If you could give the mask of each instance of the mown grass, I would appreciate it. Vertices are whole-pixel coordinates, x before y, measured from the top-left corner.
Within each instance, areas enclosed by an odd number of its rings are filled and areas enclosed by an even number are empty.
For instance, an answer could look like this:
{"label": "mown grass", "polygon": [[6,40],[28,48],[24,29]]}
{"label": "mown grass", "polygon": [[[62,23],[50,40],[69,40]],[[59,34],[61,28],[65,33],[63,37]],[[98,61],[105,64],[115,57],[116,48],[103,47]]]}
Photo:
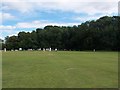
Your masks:
{"label": "mown grass", "polygon": [[52,51],[53,52],[33,51],[15,51],[13,52],[3,52],[3,59],[2,57],[3,65],[3,88],[114,88],[118,87],[118,53],[116,52],[90,52],[70,51],[60,51],[56,52]]}

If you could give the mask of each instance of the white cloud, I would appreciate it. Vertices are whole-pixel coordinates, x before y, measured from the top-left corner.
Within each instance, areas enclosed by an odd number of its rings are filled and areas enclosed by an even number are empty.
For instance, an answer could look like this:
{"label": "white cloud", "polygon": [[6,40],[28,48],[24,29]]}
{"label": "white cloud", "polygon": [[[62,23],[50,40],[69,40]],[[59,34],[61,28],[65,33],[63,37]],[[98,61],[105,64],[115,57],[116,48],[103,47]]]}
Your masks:
{"label": "white cloud", "polygon": [[73,20],[84,22],[86,21],[95,20],[99,18],[100,17],[95,16],[97,17],[92,16],[90,17],[74,17]]}
{"label": "white cloud", "polygon": [[0,25],[0,31],[8,30],[6,31],[11,30],[15,29],[15,26],[8,26]]}
{"label": "white cloud", "polygon": [[16,24],[16,28],[42,28],[48,25],[52,25],[55,26],[53,25],[62,26],[71,26],[80,24],[82,23],[56,23],[52,22],[40,21],[36,21],[38,20],[31,22],[26,22],[18,23]]}
{"label": "white cloud", "polygon": [[112,16],[112,14],[98,14],[100,15],[95,15],[83,16],[78,16],[71,18],[76,21],[83,22],[87,21],[96,20],[100,18],[100,17],[107,16]]}
{"label": "white cloud", "polygon": [[0,25],[0,36],[3,40],[6,36],[7,35],[11,35],[15,33],[16,33],[15,28],[15,26],[7,25],[8,26]]}
{"label": "white cloud", "polygon": [[[107,14],[113,13],[117,13],[118,8],[117,3],[118,5],[118,0],[99,0],[101,1],[95,0],[28,0],[30,1],[26,0],[5,0],[3,1],[4,5],[4,7],[3,5],[4,10],[10,9],[14,10],[12,9],[19,11],[23,13],[30,12],[34,11],[39,10],[49,11],[54,10],[69,11],[77,13],[87,13],[91,15],[91,14],[100,13],[109,13]],[[7,8],[8,7],[10,8]]]}
{"label": "white cloud", "polygon": [[4,13],[0,12],[0,20],[4,21],[5,20],[11,20],[15,19],[15,16],[14,16],[9,13]]}
{"label": "white cloud", "polygon": [[43,10],[45,9],[48,10],[60,10],[65,12],[70,11],[68,12],[81,13],[85,13],[91,15],[93,15],[97,13],[102,13],[106,14],[117,13],[118,8],[117,3],[118,2],[50,2],[52,3],[47,2],[45,3],[41,4],[43,3],[38,3],[39,7],[40,5]]}
{"label": "white cloud", "polygon": [[2,34],[4,33],[11,34],[15,32],[16,32],[15,29],[17,27],[13,26],[8,26],[0,25],[0,34],[4,35]]}
{"label": "white cloud", "polygon": [[19,23],[15,26],[18,28],[43,28],[48,25],[52,25],[55,26],[53,25],[62,26],[72,26],[77,24],[77,25],[81,23],[58,23],[46,22],[34,21],[32,22],[28,22],[24,23],[26,22],[20,23]]}
{"label": "white cloud", "polygon": [[[81,0],[29,0],[30,3],[31,2],[118,2],[120,0],[98,0],[100,1],[96,0],[83,0],[85,1]],[[23,1],[27,2],[28,0],[11,0],[13,1],[9,0],[3,0],[3,2],[25,2]]]}
{"label": "white cloud", "polygon": [[2,11],[7,10],[16,10],[23,13],[30,12],[30,9],[31,11],[33,7],[34,6],[29,3],[30,2],[19,0],[11,0],[13,1],[9,0],[5,0],[1,3],[3,3],[2,9],[4,10]]}
{"label": "white cloud", "polygon": [[[42,20],[40,21],[34,20],[36,21],[29,22],[25,22],[17,23],[17,24],[13,26],[11,25],[7,26],[3,25],[0,25],[0,35],[2,33],[7,33],[8,36],[17,35],[17,33],[21,31],[26,31],[23,29],[29,29],[29,31],[32,31],[33,27],[34,29],[39,28],[43,28],[48,25],[52,25],[55,26],[53,25],[62,26],[68,26],[79,25],[82,23],[55,23]],[[7,37],[3,34],[2,34],[2,38]]]}

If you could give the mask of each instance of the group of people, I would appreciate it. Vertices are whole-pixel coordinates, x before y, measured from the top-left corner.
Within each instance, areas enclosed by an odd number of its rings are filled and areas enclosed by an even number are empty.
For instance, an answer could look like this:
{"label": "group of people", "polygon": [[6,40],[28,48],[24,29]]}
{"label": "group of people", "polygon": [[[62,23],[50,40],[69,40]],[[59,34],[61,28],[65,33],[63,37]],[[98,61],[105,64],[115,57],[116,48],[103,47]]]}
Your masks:
{"label": "group of people", "polygon": [[[38,49],[38,50],[42,51],[40,50],[47,51],[52,51],[52,49],[50,48],[45,48],[41,49],[42,48]],[[8,49],[4,48],[4,52],[8,51],[6,50]],[[32,51],[34,49],[28,49],[28,51]],[[20,48],[19,49],[19,51],[21,51],[24,49]],[[57,48],[55,48],[54,51],[57,51]],[[18,51],[18,50],[10,50],[13,51]]]}
{"label": "group of people", "polygon": [[[52,51],[52,49],[50,48],[45,48],[47,49],[43,48],[43,51]],[[57,51],[57,48],[55,48],[55,51]],[[40,50],[42,49],[37,49]]]}

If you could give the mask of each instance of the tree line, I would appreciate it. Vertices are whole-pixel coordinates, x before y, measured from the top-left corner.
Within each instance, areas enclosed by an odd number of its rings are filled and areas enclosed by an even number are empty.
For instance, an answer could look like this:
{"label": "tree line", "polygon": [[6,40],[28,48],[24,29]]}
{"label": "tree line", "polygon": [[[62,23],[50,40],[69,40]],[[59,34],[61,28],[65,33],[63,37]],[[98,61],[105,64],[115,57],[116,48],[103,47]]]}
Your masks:
{"label": "tree line", "polygon": [[17,36],[7,36],[5,39],[5,43],[3,43],[3,47],[1,48],[5,48],[8,50],[14,49],[13,50],[17,49],[22,48],[23,50],[32,49],[36,50],[40,48],[50,48],[54,49],[56,48],[60,50],[94,50],[92,49],[101,50],[118,50],[119,48],[119,42],[120,38],[118,34],[119,34],[120,17],[118,16],[111,16],[113,17],[108,16],[104,16],[96,20],[87,21],[77,26],[76,25],[69,27],[71,26],[54,26],[50,25],[46,26],[42,29],[43,28],[36,28],[38,29],[31,31],[33,32],[23,32],[25,31],[19,32]]}

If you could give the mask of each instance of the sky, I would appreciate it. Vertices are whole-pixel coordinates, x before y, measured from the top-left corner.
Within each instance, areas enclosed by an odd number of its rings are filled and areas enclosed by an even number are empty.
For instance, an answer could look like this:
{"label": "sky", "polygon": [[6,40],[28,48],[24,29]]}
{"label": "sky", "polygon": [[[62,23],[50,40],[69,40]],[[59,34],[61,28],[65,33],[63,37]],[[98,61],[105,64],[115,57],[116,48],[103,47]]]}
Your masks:
{"label": "sky", "polygon": [[120,0],[2,0],[0,3],[0,38],[3,39],[7,36],[17,35],[20,31],[32,32],[30,31],[35,30],[37,29],[35,28],[43,28],[47,25],[67,26],[79,25],[84,22],[87,21],[94,20],[98,19],[103,16],[117,16],[118,14],[118,1]]}

